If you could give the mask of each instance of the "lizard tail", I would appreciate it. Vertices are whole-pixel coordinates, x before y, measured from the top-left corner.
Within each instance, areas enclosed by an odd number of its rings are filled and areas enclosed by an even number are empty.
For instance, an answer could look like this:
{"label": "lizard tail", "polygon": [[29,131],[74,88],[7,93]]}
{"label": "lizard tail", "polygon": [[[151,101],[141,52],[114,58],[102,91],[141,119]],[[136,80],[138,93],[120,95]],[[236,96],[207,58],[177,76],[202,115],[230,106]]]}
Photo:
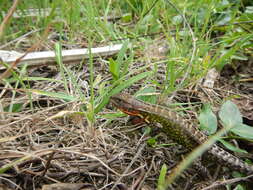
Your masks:
{"label": "lizard tail", "polygon": [[237,170],[237,169],[248,174],[252,174],[253,172],[253,166],[248,165],[250,164],[245,163],[241,160],[230,153],[224,150],[217,145],[215,143],[208,152],[210,153],[216,157],[220,160],[224,161],[225,164],[232,167]]}

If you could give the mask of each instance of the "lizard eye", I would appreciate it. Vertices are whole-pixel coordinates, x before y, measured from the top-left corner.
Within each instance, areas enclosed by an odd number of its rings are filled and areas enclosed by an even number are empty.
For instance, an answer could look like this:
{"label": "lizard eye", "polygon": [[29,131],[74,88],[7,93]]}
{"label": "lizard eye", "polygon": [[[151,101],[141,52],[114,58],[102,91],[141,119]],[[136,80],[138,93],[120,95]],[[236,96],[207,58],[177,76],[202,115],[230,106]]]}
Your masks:
{"label": "lizard eye", "polygon": [[123,100],[122,99],[118,99],[119,104],[120,103],[123,103]]}
{"label": "lizard eye", "polygon": [[118,98],[116,99],[117,103],[120,103],[124,102],[120,99]]}

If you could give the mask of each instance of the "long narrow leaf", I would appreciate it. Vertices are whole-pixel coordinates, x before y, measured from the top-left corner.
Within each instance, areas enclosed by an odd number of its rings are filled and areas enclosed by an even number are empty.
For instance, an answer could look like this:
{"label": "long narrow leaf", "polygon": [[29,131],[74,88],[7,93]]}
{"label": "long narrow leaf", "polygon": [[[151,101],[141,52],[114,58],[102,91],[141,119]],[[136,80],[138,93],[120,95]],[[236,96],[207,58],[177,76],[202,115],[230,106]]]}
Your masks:
{"label": "long narrow leaf", "polygon": [[78,98],[61,92],[50,92],[34,89],[27,89],[26,91],[36,94],[43,95],[55,98],[57,98],[67,101],[74,101],[78,100]]}
{"label": "long narrow leaf", "polygon": [[[95,113],[98,113],[108,102],[110,97],[113,95],[118,93],[124,89],[130,86],[138,81],[151,75],[153,73],[151,72],[144,72],[142,73],[141,73],[133,77],[128,80],[124,81],[122,81],[122,83],[109,92],[104,96],[103,97],[101,103],[98,104],[95,109]],[[116,80],[115,84],[117,82]]]}

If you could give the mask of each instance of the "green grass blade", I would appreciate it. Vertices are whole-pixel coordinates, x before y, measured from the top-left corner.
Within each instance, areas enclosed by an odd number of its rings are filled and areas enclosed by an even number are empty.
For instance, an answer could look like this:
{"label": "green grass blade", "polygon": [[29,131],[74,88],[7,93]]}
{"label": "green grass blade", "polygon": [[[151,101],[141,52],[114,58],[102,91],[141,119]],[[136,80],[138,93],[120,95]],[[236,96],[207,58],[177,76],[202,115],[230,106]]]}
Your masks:
{"label": "green grass blade", "polygon": [[115,86],[106,93],[105,94],[102,98],[101,102],[97,105],[95,109],[95,113],[97,113],[108,103],[109,99],[111,96],[120,92],[124,89],[130,86],[138,81],[151,75],[153,73],[151,72],[144,72],[142,73],[137,75],[133,77],[128,80],[124,81],[121,78],[120,80],[115,82],[112,86]]}

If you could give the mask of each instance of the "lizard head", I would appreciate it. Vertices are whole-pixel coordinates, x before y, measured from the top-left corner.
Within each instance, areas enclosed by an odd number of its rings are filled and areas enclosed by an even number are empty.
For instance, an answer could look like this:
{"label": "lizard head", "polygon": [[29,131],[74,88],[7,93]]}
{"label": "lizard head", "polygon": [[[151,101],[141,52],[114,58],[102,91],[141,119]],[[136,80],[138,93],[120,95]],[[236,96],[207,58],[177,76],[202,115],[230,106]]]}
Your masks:
{"label": "lizard head", "polygon": [[140,105],[140,101],[136,99],[132,96],[128,94],[124,93],[120,93],[112,96],[111,99],[112,104],[123,112],[129,115],[138,116],[139,116],[138,105]]}

